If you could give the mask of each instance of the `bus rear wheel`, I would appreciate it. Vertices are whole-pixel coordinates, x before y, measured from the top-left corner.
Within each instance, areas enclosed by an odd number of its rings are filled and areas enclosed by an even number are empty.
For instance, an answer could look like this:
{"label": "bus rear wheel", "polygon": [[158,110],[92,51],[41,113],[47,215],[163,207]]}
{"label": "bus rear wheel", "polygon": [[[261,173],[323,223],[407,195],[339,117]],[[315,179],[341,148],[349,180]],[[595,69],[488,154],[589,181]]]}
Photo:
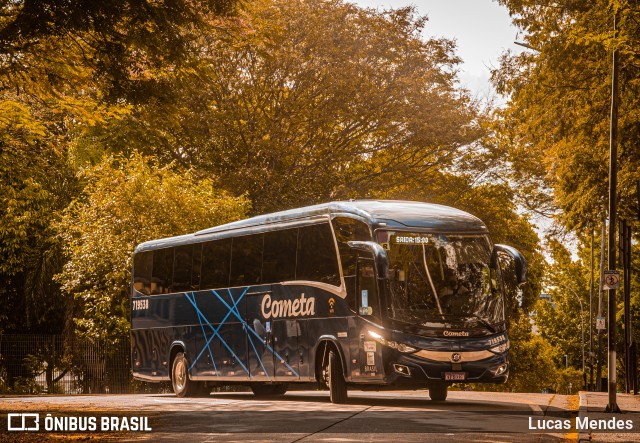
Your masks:
{"label": "bus rear wheel", "polygon": [[173,361],[171,379],[173,389],[177,397],[183,398],[188,397],[208,396],[210,394],[210,390],[206,383],[193,381],[189,379],[188,372],[188,361],[183,352],[178,352]]}
{"label": "bus rear wheel", "polygon": [[434,401],[445,401],[447,397],[448,387],[446,383],[438,383],[429,386],[429,394],[430,398]]}
{"label": "bus rear wheel", "polygon": [[271,396],[282,395],[286,393],[287,389],[287,384],[274,384],[270,385],[266,384],[255,384],[251,385],[251,389],[255,396]]}
{"label": "bus rear wheel", "polygon": [[347,402],[348,395],[347,394],[347,386],[343,374],[341,361],[340,357],[336,351],[332,349],[329,351],[329,355],[327,367],[327,382],[329,389],[331,402],[337,404],[342,404]]}

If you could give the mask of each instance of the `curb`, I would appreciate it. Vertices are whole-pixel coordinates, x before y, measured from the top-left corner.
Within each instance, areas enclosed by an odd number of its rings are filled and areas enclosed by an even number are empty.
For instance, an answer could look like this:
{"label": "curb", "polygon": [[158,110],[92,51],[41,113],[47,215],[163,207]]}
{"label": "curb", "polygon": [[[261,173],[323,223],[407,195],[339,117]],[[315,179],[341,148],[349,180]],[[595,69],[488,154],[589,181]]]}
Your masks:
{"label": "curb", "polygon": [[[586,415],[588,411],[588,397],[587,392],[582,392],[582,390],[579,394],[579,410],[578,417],[582,419]],[[578,434],[578,443],[585,442],[591,442],[591,434],[589,430],[581,430]]]}

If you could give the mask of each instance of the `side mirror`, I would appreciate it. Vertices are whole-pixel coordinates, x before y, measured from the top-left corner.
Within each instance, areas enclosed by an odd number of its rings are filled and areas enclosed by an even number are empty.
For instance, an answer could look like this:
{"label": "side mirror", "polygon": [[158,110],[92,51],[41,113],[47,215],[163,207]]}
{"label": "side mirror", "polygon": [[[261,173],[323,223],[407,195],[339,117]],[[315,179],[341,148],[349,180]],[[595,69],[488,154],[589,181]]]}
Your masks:
{"label": "side mirror", "polygon": [[389,267],[389,261],[385,250],[378,243],[370,241],[349,241],[348,244],[352,249],[360,250],[368,252],[372,254],[377,265],[377,270],[378,278],[387,278]]}
{"label": "side mirror", "polygon": [[499,244],[495,244],[491,257],[491,267],[495,269],[498,265],[499,255],[501,253],[505,254],[513,260],[516,282],[519,286],[527,281],[527,262],[523,255],[516,249],[510,246]]}

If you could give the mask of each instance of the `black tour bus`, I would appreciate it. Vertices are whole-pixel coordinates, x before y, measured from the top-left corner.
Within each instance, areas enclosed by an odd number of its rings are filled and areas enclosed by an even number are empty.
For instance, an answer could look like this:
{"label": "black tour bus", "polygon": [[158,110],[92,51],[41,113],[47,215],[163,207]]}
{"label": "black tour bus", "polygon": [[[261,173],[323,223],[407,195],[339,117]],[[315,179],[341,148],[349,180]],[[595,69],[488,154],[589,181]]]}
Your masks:
{"label": "black tour bus", "polygon": [[332,403],[346,402],[348,387],[380,389],[384,387],[428,388],[432,400],[446,400],[448,386],[456,382],[504,383],[509,373],[508,311],[526,274],[526,262],[518,251],[505,245],[493,245],[483,221],[465,212],[441,205],[414,202],[361,200],[329,203],[254,217],[187,235],[145,242],[135,249],[131,297],[131,343],[133,374],[136,379],[154,382],[171,381],[178,397],[207,395],[214,386],[247,384],[257,396],[285,394],[288,384],[317,382],[328,387]]}

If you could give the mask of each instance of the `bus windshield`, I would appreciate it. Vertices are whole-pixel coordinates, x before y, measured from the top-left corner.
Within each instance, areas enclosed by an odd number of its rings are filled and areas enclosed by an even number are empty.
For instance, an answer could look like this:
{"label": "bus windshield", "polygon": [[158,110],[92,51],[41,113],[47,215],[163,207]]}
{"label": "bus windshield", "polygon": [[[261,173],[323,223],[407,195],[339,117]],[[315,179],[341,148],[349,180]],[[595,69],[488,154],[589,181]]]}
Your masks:
{"label": "bus windshield", "polygon": [[378,234],[378,239],[387,251],[390,263],[388,309],[389,315],[392,319],[413,325],[431,328],[460,327],[482,327],[495,331],[494,325],[504,321],[504,304],[495,269],[490,269],[491,246],[487,235],[456,235],[385,231]]}

